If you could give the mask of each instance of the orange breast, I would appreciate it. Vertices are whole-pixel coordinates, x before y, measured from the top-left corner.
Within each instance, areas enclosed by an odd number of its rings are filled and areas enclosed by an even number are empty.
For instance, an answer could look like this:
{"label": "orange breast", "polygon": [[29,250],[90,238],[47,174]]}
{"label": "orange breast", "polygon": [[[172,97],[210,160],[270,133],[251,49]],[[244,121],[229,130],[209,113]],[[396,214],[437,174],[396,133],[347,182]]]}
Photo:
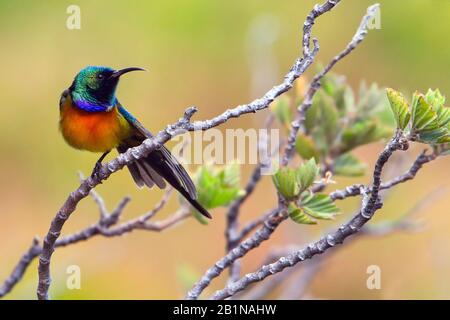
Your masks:
{"label": "orange breast", "polygon": [[95,152],[104,152],[116,148],[122,140],[130,136],[131,132],[131,127],[127,120],[119,113],[115,106],[111,111],[105,112],[86,112],[74,106],[73,105],[69,95],[61,106],[60,115],[60,128],[63,136],[68,144],[75,148]]}

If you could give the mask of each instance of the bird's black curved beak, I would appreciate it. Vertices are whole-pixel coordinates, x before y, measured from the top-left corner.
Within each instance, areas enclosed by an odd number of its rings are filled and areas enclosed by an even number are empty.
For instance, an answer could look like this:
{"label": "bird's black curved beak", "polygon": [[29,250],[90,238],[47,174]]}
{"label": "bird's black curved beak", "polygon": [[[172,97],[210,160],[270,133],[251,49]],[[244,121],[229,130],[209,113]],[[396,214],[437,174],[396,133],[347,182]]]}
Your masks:
{"label": "bird's black curved beak", "polygon": [[130,68],[126,68],[118,70],[112,73],[112,75],[108,78],[111,79],[117,79],[124,74],[129,72],[136,71],[146,71],[145,69],[137,67],[128,67]]}

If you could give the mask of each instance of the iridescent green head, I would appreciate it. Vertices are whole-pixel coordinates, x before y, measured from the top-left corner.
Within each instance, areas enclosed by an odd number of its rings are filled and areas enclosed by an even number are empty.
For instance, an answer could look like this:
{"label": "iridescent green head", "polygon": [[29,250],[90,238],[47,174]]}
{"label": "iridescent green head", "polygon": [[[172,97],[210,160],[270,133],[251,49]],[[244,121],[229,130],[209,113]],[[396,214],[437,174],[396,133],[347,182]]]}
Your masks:
{"label": "iridescent green head", "polygon": [[134,67],[117,70],[108,67],[98,66],[88,66],[80,71],[76,76],[70,88],[69,89],[73,100],[76,106],[88,112],[96,112],[107,111],[115,104],[116,100],[115,92],[120,76],[131,71],[144,70],[144,69]]}

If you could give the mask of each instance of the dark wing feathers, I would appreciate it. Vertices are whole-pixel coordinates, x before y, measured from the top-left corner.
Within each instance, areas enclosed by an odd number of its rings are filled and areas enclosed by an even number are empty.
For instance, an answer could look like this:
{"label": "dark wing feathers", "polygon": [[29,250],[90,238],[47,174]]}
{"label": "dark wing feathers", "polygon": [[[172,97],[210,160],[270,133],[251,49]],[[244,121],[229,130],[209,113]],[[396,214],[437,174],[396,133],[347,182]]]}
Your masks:
{"label": "dark wing feathers", "polygon": [[143,161],[142,164],[140,162],[139,165],[142,165],[145,170],[150,177],[153,181],[160,189],[164,189],[166,186],[166,184],[163,178],[145,161]]}
{"label": "dark wing feathers", "polygon": [[[143,188],[145,184],[146,185],[140,174],[140,173],[136,163],[132,163],[127,166],[130,172],[132,177],[136,184],[139,188]],[[119,151],[120,153],[120,150]]]}
{"label": "dark wing feathers", "polygon": [[159,150],[162,154],[164,158],[165,162],[172,171],[179,179],[184,188],[188,193],[192,199],[197,199],[196,188],[192,180],[189,175],[184,168],[165,146],[162,146]]}

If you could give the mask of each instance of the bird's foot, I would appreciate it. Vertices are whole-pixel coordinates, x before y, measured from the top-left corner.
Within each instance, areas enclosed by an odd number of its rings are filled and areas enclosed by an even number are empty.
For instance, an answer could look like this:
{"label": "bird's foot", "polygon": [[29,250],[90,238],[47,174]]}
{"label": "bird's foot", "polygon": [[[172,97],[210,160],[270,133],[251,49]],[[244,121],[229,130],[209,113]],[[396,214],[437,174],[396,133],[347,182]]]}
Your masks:
{"label": "bird's foot", "polygon": [[[106,156],[107,156],[110,151],[109,149],[108,151],[104,152],[101,156],[97,161],[91,174],[91,178],[101,180],[99,176],[101,167],[102,167],[102,162]],[[101,184],[101,181],[100,182]]]}
{"label": "bird's foot", "polygon": [[95,165],[91,174],[91,178],[96,179],[100,178],[99,177],[100,171],[102,164],[99,160]]}

